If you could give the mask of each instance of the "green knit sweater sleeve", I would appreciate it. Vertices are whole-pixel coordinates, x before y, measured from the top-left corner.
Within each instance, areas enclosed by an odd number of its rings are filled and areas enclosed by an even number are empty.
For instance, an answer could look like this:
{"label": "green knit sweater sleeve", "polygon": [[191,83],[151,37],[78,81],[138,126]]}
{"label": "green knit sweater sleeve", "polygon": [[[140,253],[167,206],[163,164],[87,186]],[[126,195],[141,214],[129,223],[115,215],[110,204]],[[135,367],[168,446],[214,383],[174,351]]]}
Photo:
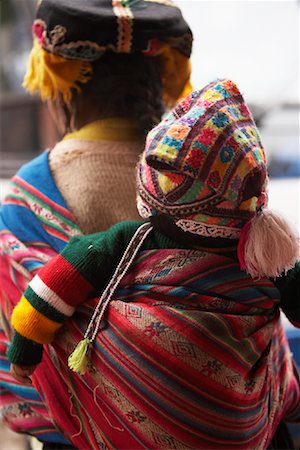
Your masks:
{"label": "green knit sweater sleeve", "polygon": [[[118,222],[106,231],[84,236],[74,237],[62,252],[61,255],[75,267],[77,268],[81,275],[94,289],[88,296],[99,295],[108,282],[122,255],[135,232],[142,223],[137,221]],[[86,300],[85,297],[82,301]]]}

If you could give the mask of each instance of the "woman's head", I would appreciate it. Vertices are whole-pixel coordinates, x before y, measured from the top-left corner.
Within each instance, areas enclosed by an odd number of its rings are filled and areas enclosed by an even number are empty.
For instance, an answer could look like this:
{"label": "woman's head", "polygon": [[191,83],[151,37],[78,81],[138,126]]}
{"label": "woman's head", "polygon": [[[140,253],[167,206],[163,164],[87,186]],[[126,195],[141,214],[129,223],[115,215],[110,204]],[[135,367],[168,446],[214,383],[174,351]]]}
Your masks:
{"label": "woman's head", "polygon": [[[69,109],[81,102],[80,97],[85,97],[84,102],[87,103],[91,93],[95,92],[98,98],[94,109],[100,111],[101,116],[120,113],[127,109],[127,116],[132,113],[132,105],[141,112],[144,108],[146,98],[151,107],[146,122],[152,125],[156,115],[160,119],[164,105],[173,106],[180,96],[190,89],[189,79],[190,73],[189,59],[192,46],[192,34],[179,9],[170,1],[122,0],[87,0],[83,2],[72,0],[43,0],[39,6],[33,28],[34,45],[32,50],[29,67],[24,82],[24,87],[31,92],[39,91],[42,99],[65,105]],[[136,101],[130,100],[136,87]],[[109,93],[111,106],[107,110]],[[145,92],[139,90],[144,84]],[[137,108],[140,101],[144,107]]]}
{"label": "woman's head", "polygon": [[[284,236],[277,234],[283,224],[273,218],[272,227],[268,230],[271,220],[263,221],[267,213],[261,214],[267,206],[267,187],[268,183],[266,158],[255,122],[237,86],[231,80],[215,80],[201,90],[193,92],[176,106],[162,122],[149,133],[146,143],[146,148],[138,167],[137,181],[138,189],[138,210],[143,217],[166,215],[183,231],[192,235],[213,238],[238,239],[243,248],[238,249],[241,262],[253,276],[280,274],[280,268],[285,269],[293,259],[297,250],[292,241],[283,266],[278,261],[281,257],[280,252],[271,260],[273,265],[269,272],[266,263],[261,271],[254,268],[261,262],[250,261],[251,255],[244,246],[252,241],[253,254],[258,251],[257,241],[249,236],[249,223],[253,232],[256,224],[264,228],[264,232],[256,233],[262,245],[266,231],[270,235],[274,230],[277,235],[277,243],[284,245]],[[248,262],[244,262],[247,253]]]}

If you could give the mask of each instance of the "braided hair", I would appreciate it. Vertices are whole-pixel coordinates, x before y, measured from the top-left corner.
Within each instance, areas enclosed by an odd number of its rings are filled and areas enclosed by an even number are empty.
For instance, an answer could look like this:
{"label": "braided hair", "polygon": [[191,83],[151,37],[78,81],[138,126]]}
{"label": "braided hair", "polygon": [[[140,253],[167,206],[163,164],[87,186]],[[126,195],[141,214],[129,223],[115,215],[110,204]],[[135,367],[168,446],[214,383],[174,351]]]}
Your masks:
{"label": "braided hair", "polygon": [[97,119],[117,117],[125,117],[134,119],[139,126],[143,138],[155,125],[159,123],[165,111],[165,106],[163,100],[163,92],[161,78],[161,61],[159,56],[153,57],[145,56],[139,53],[133,54],[117,54],[112,52],[108,52],[98,60],[93,63],[93,76],[87,83],[81,85],[81,93],[75,92],[71,101],[75,116],[79,96],[83,97],[92,104],[97,113]]}

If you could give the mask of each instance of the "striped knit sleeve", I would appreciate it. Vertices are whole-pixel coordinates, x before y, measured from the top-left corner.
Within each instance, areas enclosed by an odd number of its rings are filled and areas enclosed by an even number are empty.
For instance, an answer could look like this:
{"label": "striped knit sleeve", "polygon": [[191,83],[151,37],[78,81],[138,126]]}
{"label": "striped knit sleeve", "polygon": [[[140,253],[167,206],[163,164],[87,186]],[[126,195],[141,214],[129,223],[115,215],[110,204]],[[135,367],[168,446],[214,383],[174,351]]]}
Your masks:
{"label": "striped knit sleeve", "polygon": [[49,263],[42,267],[36,276],[32,279],[12,314],[11,320],[14,330],[14,336],[8,352],[10,362],[21,365],[30,365],[40,363],[42,356],[42,345],[52,342],[57,331],[68,317],[72,316],[76,306],[90,297],[95,288],[85,277],[84,275],[94,273],[97,266],[97,256],[94,251],[93,247],[87,239],[78,239],[73,241],[64,254],[57,255]]}

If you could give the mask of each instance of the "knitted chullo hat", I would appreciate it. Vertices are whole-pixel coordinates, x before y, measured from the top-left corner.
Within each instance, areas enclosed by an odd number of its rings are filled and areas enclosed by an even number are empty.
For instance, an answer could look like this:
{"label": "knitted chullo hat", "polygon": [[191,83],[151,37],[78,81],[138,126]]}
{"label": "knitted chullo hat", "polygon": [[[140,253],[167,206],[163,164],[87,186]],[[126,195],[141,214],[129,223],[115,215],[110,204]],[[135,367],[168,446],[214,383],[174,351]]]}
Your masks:
{"label": "knitted chullo hat", "polygon": [[207,237],[219,237],[239,240],[238,254],[241,266],[252,276],[278,276],[284,271],[292,267],[299,254],[299,242],[294,232],[280,216],[267,210],[267,189],[268,183],[266,158],[255,122],[237,86],[231,80],[221,79],[208,84],[204,89],[191,93],[174,108],[163,121],[148,134],[145,150],[138,165],[137,176],[137,204],[140,215],[144,218],[159,214],[165,214],[172,218],[176,225],[185,231]]}
{"label": "knitted chullo hat", "polygon": [[70,100],[72,87],[80,92],[79,82],[86,83],[92,76],[92,61],[99,59],[107,50],[119,53],[139,53],[149,56],[161,55],[163,62],[162,81],[166,103],[173,106],[179,98],[191,93],[190,76],[190,58],[193,38],[191,30],[183,18],[180,9],[170,0],[40,0],[35,19],[32,27],[34,44],[23,86],[30,92],[39,91],[43,100],[56,97],[60,91],[65,101]]}

